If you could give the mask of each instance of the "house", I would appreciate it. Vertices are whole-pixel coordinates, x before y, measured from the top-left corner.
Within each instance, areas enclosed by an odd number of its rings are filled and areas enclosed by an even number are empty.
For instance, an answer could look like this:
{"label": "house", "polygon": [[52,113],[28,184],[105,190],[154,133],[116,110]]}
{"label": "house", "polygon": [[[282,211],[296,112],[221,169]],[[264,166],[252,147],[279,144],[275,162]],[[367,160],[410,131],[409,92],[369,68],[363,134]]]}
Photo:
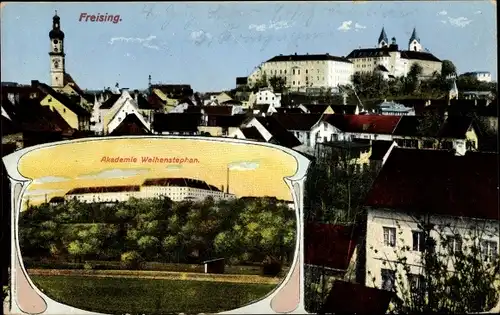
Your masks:
{"label": "house", "polygon": [[475,79],[481,82],[492,82],[492,77],[490,72],[484,71],[475,71],[473,72],[467,72],[462,74],[461,76],[474,78]]}
{"label": "house", "polygon": [[424,129],[427,119],[420,116],[402,116],[399,123],[393,133],[393,139],[397,142],[399,146],[412,148],[429,149],[440,149],[455,150],[457,154],[463,155],[466,151],[477,150],[478,146],[478,138],[473,119],[469,117],[459,116],[450,116],[446,118],[444,122],[437,122],[435,127]]}
{"label": "house", "polygon": [[[403,254],[410,267],[410,278],[417,285],[422,279],[421,253],[424,249],[424,235],[422,229],[422,219],[431,227],[430,235],[436,241],[433,250],[448,257],[470,245],[470,236],[480,231],[478,242],[481,248],[479,255],[486,262],[498,257],[499,223],[498,211],[499,207],[498,190],[498,154],[472,152],[468,152],[463,156],[457,156],[448,151],[421,150],[394,148],[375,181],[366,198],[365,276],[365,285],[391,291],[395,289],[395,281],[401,274],[402,270],[394,265],[403,246],[410,246]],[[402,282],[407,283],[404,276]],[[402,293],[396,288],[397,294]]]}
{"label": "house", "polygon": [[194,92],[191,86],[187,84],[163,84],[150,84],[149,89],[150,94],[154,93],[165,97],[171,99],[181,99],[187,97],[191,97],[194,93]]}
{"label": "house", "polygon": [[233,133],[237,129],[241,126],[248,117],[245,115],[240,114],[236,115],[217,115],[212,114],[208,115],[202,115],[202,124],[198,127],[199,133],[207,133],[213,136],[227,136]]}
{"label": "house", "polygon": [[335,114],[335,113],[331,107],[327,104],[302,104],[298,106],[306,113],[323,114]]}
{"label": "house", "polygon": [[370,115],[323,115],[322,120],[311,128],[311,146],[314,147],[318,143],[330,141],[344,141],[352,139],[389,140],[392,140],[392,134],[399,122],[400,116]]}
{"label": "house", "polygon": [[262,142],[266,142],[266,140],[256,127],[244,127],[246,128],[238,127],[240,128],[236,128],[229,133],[228,137],[233,138],[242,139],[253,140]]}
{"label": "house", "polygon": [[270,88],[261,88],[256,94],[256,103],[254,104],[259,105],[268,104],[274,107],[274,108],[278,108],[281,107],[281,93],[274,93],[272,89]]}
{"label": "house", "polygon": [[64,203],[65,201],[64,197],[59,196],[55,196],[50,199],[49,204],[52,206],[56,206]]}
{"label": "house", "polygon": [[275,119],[271,116],[262,117],[253,117],[244,122],[242,128],[255,127],[264,138],[266,142],[277,144],[282,146],[290,148],[294,148],[300,146],[301,142],[290,132],[284,127]]}
{"label": "house", "polygon": [[209,93],[205,94],[210,98],[204,100],[203,103],[204,106],[214,106],[221,105],[226,102],[230,101],[234,101],[233,98],[226,93],[224,92],[220,92],[222,93]]}
{"label": "house", "polygon": [[277,110],[272,105],[268,104],[263,104],[259,105],[254,105],[252,109],[253,114],[255,115],[259,115],[263,116],[268,115],[272,115],[272,114],[277,112]]}
{"label": "house", "polygon": [[204,266],[204,271],[207,275],[209,273],[212,274],[224,274],[225,268],[225,259],[223,258],[217,258],[219,259],[214,259],[201,262]]}
{"label": "house", "polygon": [[303,114],[305,113],[302,108],[298,107],[278,107],[280,108],[275,108],[276,113],[283,114]]}
{"label": "house", "polygon": [[314,149],[314,156],[318,161],[328,163],[338,164],[346,166],[349,165],[352,169],[353,173],[368,169],[370,166],[371,146],[370,140],[366,139],[353,139],[348,141],[332,141],[317,143]]}
{"label": "house", "polygon": [[155,113],[153,122],[152,129],[155,134],[178,135],[197,135],[200,133],[198,128],[202,123],[202,115],[200,114],[177,113],[171,114],[159,113]]}
{"label": "house", "polygon": [[128,113],[122,121],[114,128],[113,128],[109,134],[111,136],[139,135],[147,135],[151,134],[149,127],[144,124],[144,120],[141,120],[136,113]]}
{"label": "house", "polygon": [[91,115],[88,111],[72,100],[66,95],[55,91],[52,87],[37,81],[32,81],[32,86],[38,87],[46,96],[39,102],[43,106],[48,106],[53,111],[57,111],[62,118],[66,121],[71,128],[79,130],[90,130],[90,121]]}
{"label": "house", "polygon": [[310,133],[311,129],[321,118],[321,114],[314,113],[312,114],[279,114],[277,113],[270,116],[279,122],[285,129],[294,134],[297,139],[305,146],[310,147]]}

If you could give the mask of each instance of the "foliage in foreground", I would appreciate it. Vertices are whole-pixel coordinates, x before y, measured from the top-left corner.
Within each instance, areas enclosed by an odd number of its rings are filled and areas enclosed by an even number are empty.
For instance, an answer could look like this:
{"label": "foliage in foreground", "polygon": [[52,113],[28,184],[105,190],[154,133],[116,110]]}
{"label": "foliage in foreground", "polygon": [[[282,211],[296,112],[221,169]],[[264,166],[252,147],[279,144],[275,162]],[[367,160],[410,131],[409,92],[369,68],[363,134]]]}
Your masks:
{"label": "foliage in foreground", "polygon": [[[383,260],[382,264],[388,269],[393,271],[393,290],[399,295],[393,303],[391,312],[395,314],[418,314],[431,313],[448,314],[482,312],[488,311],[495,307],[499,301],[500,261],[498,255],[498,248],[492,249],[488,243],[487,239],[498,239],[498,228],[491,228],[480,222],[465,228],[459,227],[464,225],[458,219],[455,225],[448,223],[440,226],[436,224],[431,224],[429,218],[415,217],[422,234],[420,256],[417,262],[418,267],[408,258],[415,255],[416,248],[412,248],[404,243],[403,237],[398,239],[399,244],[396,250],[396,261]],[[398,224],[399,236],[403,233]],[[369,248],[376,253],[377,249]],[[374,276],[370,281],[376,281]]]}
{"label": "foliage in foreground", "polygon": [[295,212],[272,198],[259,198],[248,200],[214,201],[211,197],[201,202],[188,201],[175,203],[168,199],[134,199],[111,206],[107,205],[81,203],[75,200],[64,204],[53,206],[46,204],[30,207],[20,215],[20,242],[24,257],[48,257],[53,259],[82,261],[89,260],[107,260],[122,261],[124,265],[138,268],[142,261],[152,261],[181,263],[192,262],[198,263],[202,260],[223,257],[232,264],[243,263],[260,263],[269,257],[288,263],[293,257],[295,242]]}

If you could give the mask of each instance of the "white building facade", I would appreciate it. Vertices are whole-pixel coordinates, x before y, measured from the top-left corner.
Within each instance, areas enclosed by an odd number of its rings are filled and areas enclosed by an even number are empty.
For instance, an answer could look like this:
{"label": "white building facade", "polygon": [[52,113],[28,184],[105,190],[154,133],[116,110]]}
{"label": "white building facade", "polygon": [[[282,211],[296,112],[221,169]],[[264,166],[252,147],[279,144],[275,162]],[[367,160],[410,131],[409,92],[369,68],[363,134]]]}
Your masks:
{"label": "white building facade", "polygon": [[259,90],[256,94],[255,103],[257,105],[269,104],[275,108],[277,108],[281,107],[281,93],[275,93],[269,88],[264,88]]}
{"label": "white building facade", "polygon": [[314,54],[299,55],[296,54],[292,55],[281,55],[273,57],[259,66],[248,78],[248,84],[251,86],[264,77],[269,78],[275,76],[285,78],[287,88],[292,91],[304,91],[308,88],[330,88],[335,89],[340,85],[345,85],[350,84],[354,68],[352,62],[343,57],[332,56],[328,54]]}
{"label": "white building facade", "polygon": [[483,82],[492,82],[492,77],[490,72],[480,71],[477,71],[473,72],[468,72],[461,75],[466,76],[468,76],[476,78],[478,81]]}
{"label": "white building facade", "polygon": [[[418,281],[422,273],[422,253],[424,249],[424,233],[419,227],[419,220],[408,214],[394,210],[376,209],[368,209],[367,214],[366,237],[366,252],[365,285],[387,290],[392,290],[399,285],[409,286],[408,279]],[[427,220],[434,226],[429,235],[436,241],[435,251],[446,255],[451,255],[455,252],[463,250],[474,240],[481,249],[481,257],[485,263],[498,257],[499,221],[434,215]],[[406,257],[406,263],[410,268],[410,277],[405,277],[406,273],[403,269],[403,264],[399,263],[402,257]],[[402,251],[403,246],[409,246],[409,250]],[[398,275],[402,275],[402,280],[398,280]],[[403,293],[396,288],[398,295]],[[450,262],[450,271],[454,268]]]}

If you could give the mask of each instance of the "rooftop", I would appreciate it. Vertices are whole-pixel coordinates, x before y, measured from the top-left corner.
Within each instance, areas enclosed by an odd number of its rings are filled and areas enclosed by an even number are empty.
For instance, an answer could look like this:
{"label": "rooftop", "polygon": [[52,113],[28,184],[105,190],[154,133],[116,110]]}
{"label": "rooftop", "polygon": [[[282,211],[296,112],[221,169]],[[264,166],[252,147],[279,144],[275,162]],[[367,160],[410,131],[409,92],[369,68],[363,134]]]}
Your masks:
{"label": "rooftop", "polygon": [[352,63],[347,58],[343,57],[333,56],[327,53],[325,54],[310,54],[300,55],[296,54],[288,55],[279,55],[272,58],[266,61],[267,62],[275,62],[298,61],[335,61],[339,62]]}

